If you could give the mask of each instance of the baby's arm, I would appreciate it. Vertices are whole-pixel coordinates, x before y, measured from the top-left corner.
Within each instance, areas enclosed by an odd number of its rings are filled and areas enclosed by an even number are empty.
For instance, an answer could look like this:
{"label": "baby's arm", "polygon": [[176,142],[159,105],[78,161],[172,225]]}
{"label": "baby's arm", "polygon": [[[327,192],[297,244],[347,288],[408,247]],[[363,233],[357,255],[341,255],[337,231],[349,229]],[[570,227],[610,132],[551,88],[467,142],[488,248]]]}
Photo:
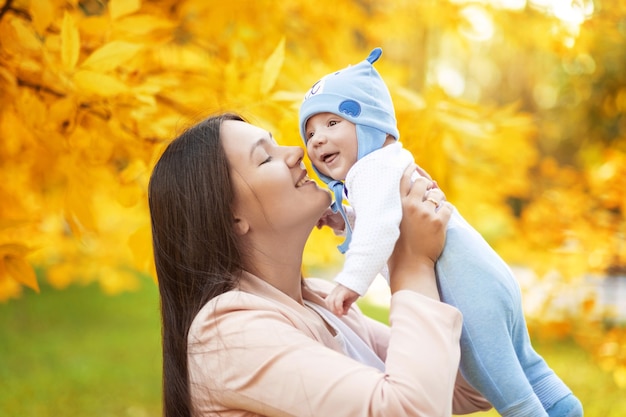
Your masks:
{"label": "baby's arm", "polygon": [[337,284],[330,294],[325,299],[327,307],[331,312],[339,317],[348,313],[350,306],[359,298],[359,294],[341,284]]}
{"label": "baby's arm", "polygon": [[352,168],[346,180],[346,186],[349,191],[348,196],[356,214],[356,218],[351,241],[342,270],[334,281],[351,289],[360,295],[364,295],[375,278],[383,269],[392,252],[399,234],[399,225],[402,218],[399,189],[400,178],[406,166],[412,163],[412,156],[407,152],[406,158],[396,158],[397,155],[380,155],[380,158],[369,158],[375,154],[387,150],[379,150],[361,160]]}

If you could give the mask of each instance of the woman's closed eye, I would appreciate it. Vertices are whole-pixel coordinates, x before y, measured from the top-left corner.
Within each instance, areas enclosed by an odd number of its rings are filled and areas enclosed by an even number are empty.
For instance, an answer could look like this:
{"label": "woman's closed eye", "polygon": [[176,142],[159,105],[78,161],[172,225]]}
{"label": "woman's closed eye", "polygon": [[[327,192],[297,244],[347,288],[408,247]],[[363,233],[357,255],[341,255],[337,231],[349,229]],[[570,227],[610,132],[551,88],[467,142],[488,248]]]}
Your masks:
{"label": "woman's closed eye", "polygon": [[259,166],[269,162],[273,159],[271,155],[268,155],[266,159],[262,161],[260,165]]}

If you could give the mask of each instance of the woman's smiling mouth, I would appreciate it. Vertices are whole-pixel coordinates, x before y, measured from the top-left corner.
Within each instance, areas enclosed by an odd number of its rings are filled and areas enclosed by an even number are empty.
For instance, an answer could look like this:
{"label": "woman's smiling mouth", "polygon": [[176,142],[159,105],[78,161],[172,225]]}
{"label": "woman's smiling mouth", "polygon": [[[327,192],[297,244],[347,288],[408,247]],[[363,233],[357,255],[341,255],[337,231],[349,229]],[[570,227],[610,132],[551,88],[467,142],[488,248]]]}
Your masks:
{"label": "woman's smiling mouth", "polygon": [[300,178],[296,184],[296,188],[298,188],[307,183],[311,181],[312,181],[305,172],[305,175],[301,178]]}

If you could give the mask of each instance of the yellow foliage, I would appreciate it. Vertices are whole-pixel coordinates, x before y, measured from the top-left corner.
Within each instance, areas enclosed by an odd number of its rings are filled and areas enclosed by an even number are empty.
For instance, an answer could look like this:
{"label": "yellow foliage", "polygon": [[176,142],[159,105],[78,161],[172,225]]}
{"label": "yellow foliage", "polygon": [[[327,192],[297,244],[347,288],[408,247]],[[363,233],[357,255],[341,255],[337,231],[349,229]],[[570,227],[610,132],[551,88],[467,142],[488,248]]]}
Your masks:
{"label": "yellow foliage", "polygon": [[61,61],[65,70],[70,72],[74,69],[79,58],[81,48],[80,43],[80,35],[77,27],[72,15],[65,11],[61,31]]}
{"label": "yellow foliage", "polygon": [[141,6],[141,0],[109,0],[108,6],[111,19],[115,20],[121,17],[126,15],[131,14],[139,10]]}
{"label": "yellow foliage", "polygon": [[283,36],[276,48],[264,64],[263,72],[261,80],[260,93],[264,95],[268,93],[274,86],[279,75],[284,60],[285,52],[285,39]]}
{"label": "yellow foliage", "polygon": [[91,70],[104,73],[119,67],[124,64],[136,55],[143,47],[142,45],[121,41],[112,41],[102,46],[91,53],[80,65],[82,69]]}
{"label": "yellow foliage", "polygon": [[32,16],[33,24],[35,29],[38,34],[44,34],[46,29],[53,22],[55,9],[53,4],[48,0],[39,0],[35,1],[30,1],[29,6],[30,15]]}
{"label": "yellow foliage", "polygon": [[23,246],[14,244],[6,244],[4,245],[0,245],[0,280],[12,280],[29,287],[38,292],[39,292],[39,288],[34,270],[25,259],[25,255],[29,252],[29,249]]}
{"label": "yellow foliage", "polygon": [[621,388],[626,388],[626,365],[618,365],[613,371],[614,380],[617,386]]}
{"label": "yellow foliage", "polygon": [[124,93],[128,91],[128,86],[114,76],[109,75],[94,71],[84,70],[79,70],[73,76],[78,91],[87,96],[104,97],[113,97]]}

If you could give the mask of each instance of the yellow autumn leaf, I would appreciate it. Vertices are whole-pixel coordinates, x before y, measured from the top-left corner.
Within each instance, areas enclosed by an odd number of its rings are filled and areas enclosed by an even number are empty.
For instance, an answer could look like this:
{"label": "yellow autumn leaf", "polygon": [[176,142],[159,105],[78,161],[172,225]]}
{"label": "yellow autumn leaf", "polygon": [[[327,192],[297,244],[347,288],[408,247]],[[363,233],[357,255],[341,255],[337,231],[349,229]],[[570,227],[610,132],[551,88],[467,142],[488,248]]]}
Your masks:
{"label": "yellow autumn leaf", "polygon": [[626,365],[620,365],[614,369],[613,374],[614,380],[617,385],[622,389],[626,389]]}
{"label": "yellow autumn leaf", "polygon": [[145,226],[139,227],[135,232],[131,234],[128,240],[128,244],[133,256],[135,267],[142,271],[147,271],[153,261],[152,236],[150,224]]}
{"label": "yellow autumn leaf", "polygon": [[22,286],[18,283],[12,279],[10,279],[4,275],[4,274],[0,269],[0,302],[4,302],[12,298],[19,298],[22,293]]}
{"label": "yellow autumn leaf", "polygon": [[132,207],[136,205],[144,196],[143,191],[135,184],[124,184],[117,187],[116,193],[116,197],[118,202],[124,207]]}
{"label": "yellow autumn leaf", "polygon": [[24,121],[14,109],[13,111],[6,111],[0,118],[0,137],[2,137],[3,152],[8,156],[13,157],[18,157],[22,149],[23,144],[25,140],[31,132],[25,125]]}
{"label": "yellow autumn leaf", "polygon": [[280,91],[277,91],[271,95],[271,99],[275,101],[289,101],[297,103],[299,105],[302,101],[304,96],[303,92]]}
{"label": "yellow autumn leaf", "polygon": [[81,63],[80,68],[87,70],[92,70],[103,73],[114,69],[135,56],[142,48],[142,46],[137,44],[123,41],[112,41],[97,49]]}
{"label": "yellow autumn leaf", "polygon": [[66,216],[66,220],[72,229],[74,233],[80,236],[84,230],[96,230],[96,221],[92,210],[91,203],[86,191],[81,189],[81,187],[77,185],[69,184],[66,189],[65,196],[64,205]]}
{"label": "yellow autumn leaf", "polygon": [[418,93],[407,88],[398,87],[393,91],[396,95],[404,99],[411,105],[416,109],[420,110],[425,108],[426,104],[424,98]]}
{"label": "yellow autumn leaf", "polygon": [[266,94],[274,87],[284,61],[285,51],[285,38],[283,37],[279,42],[277,46],[268,59],[265,61],[261,80],[260,89],[261,94]]}
{"label": "yellow autumn leaf", "polygon": [[64,70],[73,70],[75,67],[78,61],[80,53],[80,35],[76,24],[73,17],[66,11],[64,14],[61,32],[61,59]]}
{"label": "yellow autumn leaf", "polygon": [[22,121],[27,128],[36,128],[44,123],[47,111],[45,103],[43,101],[41,96],[32,91],[22,90],[21,94],[15,99],[15,104]]}
{"label": "yellow autumn leaf", "polygon": [[51,104],[47,110],[47,126],[52,129],[61,132],[72,131],[77,111],[77,104],[73,98],[61,98]]}
{"label": "yellow autumn leaf", "polygon": [[133,271],[126,270],[118,267],[105,265],[100,268],[98,272],[98,281],[102,290],[105,294],[112,295],[127,291],[134,291],[138,289],[140,285],[137,274]]}
{"label": "yellow autumn leaf", "polygon": [[33,51],[39,51],[42,47],[42,43],[33,29],[31,25],[19,19],[14,19],[9,21],[9,25],[0,25],[0,34],[3,41],[3,48],[10,46],[20,50]]}
{"label": "yellow autumn leaf", "polygon": [[[143,37],[159,31],[166,33],[170,30],[175,27],[175,23],[161,17],[147,14],[140,14],[126,17],[115,22],[114,32],[119,38]],[[158,39],[153,39],[151,40],[155,41]]]}
{"label": "yellow autumn leaf", "polygon": [[109,0],[108,4],[109,12],[112,20],[115,20],[119,18],[133,13],[137,11],[141,8],[141,0]]}
{"label": "yellow autumn leaf", "polygon": [[119,179],[122,184],[127,184],[131,182],[136,180],[136,179],[147,171],[147,167],[143,161],[139,159],[136,159],[130,163],[121,173],[120,171]]}
{"label": "yellow autumn leaf", "polygon": [[27,286],[38,292],[40,292],[35,273],[32,267],[24,258],[31,250],[27,247],[18,243],[9,243],[7,244],[0,245],[0,274],[8,276],[17,282]]}
{"label": "yellow autumn leaf", "polygon": [[46,273],[46,277],[47,281],[53,288],[58,289],[63,289],[67,287],[75,281],[75,276],[77,272],[77,269],[75,265],[71,263],[58,263],[60,264],[51,265],[47,267]]}
{"label": "yellow autumn leaf", "polygon": [[92,71],[84,70],[79,70],[74,75],[74,80],[78,89],[84,92],[104,97],[112,97],[124,93],[129,90],[127,86],[116,78],[112,76]]}
{"label": "yellow autumn leaf", "polygon": [[16,243],[8,243],[0,245],[0,258],[6,256],[22,257],[29,253],[30,249],[24,245]]}
{"label": "yellow autumn leaf", "polygon": [[43,34],[48,26],[53,22],[54,18],[53,12],[54,12],[53,6],[49,0],[38,0],[34,1],[31,1],[29,5],[30,14],[32,18],[33,25],[38,34]]}
{"label": "yellow autumn leaf", "polygon": [[4,256],[2,260],[6,273],[16,281],[31,288],[37,292],[39,292],[39,288],[35,272],[30,264],[26,260],[21,257],[13,256]]}

